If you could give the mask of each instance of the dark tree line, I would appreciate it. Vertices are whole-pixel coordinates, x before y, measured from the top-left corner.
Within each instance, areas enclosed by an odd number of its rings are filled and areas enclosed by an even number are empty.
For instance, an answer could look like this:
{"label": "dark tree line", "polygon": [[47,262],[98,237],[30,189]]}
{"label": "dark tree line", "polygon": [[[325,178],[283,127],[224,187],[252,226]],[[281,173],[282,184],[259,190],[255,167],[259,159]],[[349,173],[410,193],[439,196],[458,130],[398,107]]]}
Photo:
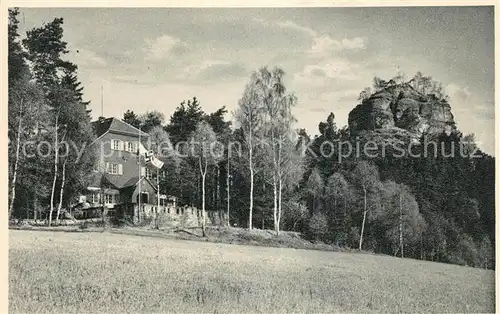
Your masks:
{"label": "dark tree line", "polygon": [[62,209],[71,203],[87,184],[86,180],[95,160],[95,154],[90,150],[80,150],[93,140],[88,102],[83,100],[83,88],[77,77],[77,65],[65,59],[67,52],[67,44],[63,39],[63,18],[57,18],[37,28],[27,31],[26,38],[21,41],[18,31],[18,22],[19,9],[9,9],[8,39],[9,49],[8,76],[9,80],[9,209],[9,217],[48,218],[50,224],[53,219],[58,220]]}

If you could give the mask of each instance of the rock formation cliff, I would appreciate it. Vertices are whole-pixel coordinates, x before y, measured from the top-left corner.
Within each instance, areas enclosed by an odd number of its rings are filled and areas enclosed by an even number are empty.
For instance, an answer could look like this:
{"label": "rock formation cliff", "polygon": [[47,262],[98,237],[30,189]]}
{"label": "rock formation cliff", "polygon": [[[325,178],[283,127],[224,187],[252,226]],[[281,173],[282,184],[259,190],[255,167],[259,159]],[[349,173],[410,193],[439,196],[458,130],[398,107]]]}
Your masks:
{"label": "rock formation cliff", "polygon": [[416,91],[410,84],[406,84],[395,85],[387,87],[382,90],[375,93],[365,99],[349,113],[348,122],[351,134],[355,135],[363,131],[375,131],[392,133],[400,131],[408,134],[414,139],[420,138],[423,134],[436,135],[445,132],[457,132],[456,127],[451,108],[446,100],[439,99],[433,95],[426,95]]}

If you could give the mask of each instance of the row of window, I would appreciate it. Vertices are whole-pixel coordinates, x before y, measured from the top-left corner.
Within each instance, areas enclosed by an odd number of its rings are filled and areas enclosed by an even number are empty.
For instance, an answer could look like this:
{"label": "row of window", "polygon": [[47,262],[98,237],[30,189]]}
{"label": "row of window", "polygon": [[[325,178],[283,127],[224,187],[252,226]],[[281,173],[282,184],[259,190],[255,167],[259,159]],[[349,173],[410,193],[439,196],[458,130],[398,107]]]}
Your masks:
{"label": "row of window", "polygon": [[126,151],[130,152],[137,153],[138,147],[138,142],[133,142],[123,141],[114,139],[112,140],[111,141],[111,148],[114,150]]}
{"label": "row of window", "polygon": [[[107,163],[106,164],[106,170],[109,174],[118,175],[123,175],[123,165],[118,163],[115,163],[109,162]],[[152,170],[146,167],[141,167],[141,176],[145,176],[146,178],[150,179],[154,176]]]}
{"label": "row of window", "polygon": [[[119,194],[104,194],[104,203],[107,204],[115,204],[120,202],[120,199]],[[93,193],[88,195],[87,196],[87,202],[92,203],[101,203],[100,193]]]}
{"label": "row of window", "polygon": [[[105,192],[104,197],[104,204],[115,204],[120,203],[120,195],[118,194],[106,194]],[[96,193],[92,193],[85,196],[86,201],[89,203],[100,204],[101,202],[100,193],[98,192]],[[162,198],[160,198],[160,205],[163,206],[172,206],[172,204],[169,200]],[[149,195],[147,193],[143,193],[144,199],[143,197],[142,202],[147,203],[148,203],[148,199]],[[179,214],[179,208],[177,208],[175,213]],[[170,207],[168,210],[169,214],[170,212]],[[182,209],[182,213],[184,213],[184,209]],[[156,200],[155,203],[156,205]]]}

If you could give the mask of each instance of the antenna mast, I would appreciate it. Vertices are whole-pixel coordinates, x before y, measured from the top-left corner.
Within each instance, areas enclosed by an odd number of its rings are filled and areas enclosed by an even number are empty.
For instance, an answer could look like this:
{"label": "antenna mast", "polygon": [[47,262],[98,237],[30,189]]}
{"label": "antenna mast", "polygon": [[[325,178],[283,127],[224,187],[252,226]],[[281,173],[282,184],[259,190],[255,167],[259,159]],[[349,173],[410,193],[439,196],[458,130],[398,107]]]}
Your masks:
{"label": "antenna mast", "polygon": [[104,117],[104,111],[103,107],[104,109],[103,100],[103,84],[101,84],[101,116]]}

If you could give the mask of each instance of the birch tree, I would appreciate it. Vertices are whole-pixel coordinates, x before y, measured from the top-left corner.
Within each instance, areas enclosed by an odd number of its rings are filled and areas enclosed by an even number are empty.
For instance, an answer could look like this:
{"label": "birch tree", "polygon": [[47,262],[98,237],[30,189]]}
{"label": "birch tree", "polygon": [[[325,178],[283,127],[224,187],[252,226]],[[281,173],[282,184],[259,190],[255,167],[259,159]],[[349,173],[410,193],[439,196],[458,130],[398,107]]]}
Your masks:
{"label": "birch tree", "polygon": [[284,195],[291,199],[293,193],[297,193],[297,190],[305,169],[304,160],[300,149],[296,145],[297,132],[293,131],[282,138],[280,142],[279,155],[279,167],[278,180],[279,184],[278,189],[278,203],[277,226],[276,232],[279,233],[284,209],[283,202]]}
{"label": "birch tree", "polygon": [[201,178],[201,188],[202,196],[201,194],[202,216],[202,234],[205,238],[206,234],[205,226],[206,224],[206,210],[205,205],[206,201],[206,191],[205,187],[206,183],[206,177],[209,166],[215,165],[221,158],[223,153],[223,148],[218,145],[216,134],[208,123],[202,120],[197,126],[191,137],[190,143],[192,156],[197,160],[199,171]]}
{"label": "birch tree", "polygon": [[392,246],[394,257],[399,253],[402,258],[404,257],[404,249],[405,245],[414,243],[421,239],[422,233],[425,228],[425,223],[420,213],[418,204],[407,185],[402,184],[398,184],[390,180],[383,183],[382,196],[382,208],[381,213],[378,218],[379,223],[385,226],[386,236]]}
{"label": "birch tree", "polygon": [[262,125],[263,104],[259,98],[258,87],[259,79],[257,73],[253,73],[250,82],[246,86],[242,97],[238,103],[238,107],[234,114],[237,124],[241,129],[245,147],[245,160],[248,166],[250,183],[249,198],[249,211],[248,228],[251,230],[253,226],[252,217],[253,219],[254,192],[254,179],[256,171],[256,166],[254,160],[256,151],[256,147],[259,142],[260,138],[259,138]]}
{"label": "birch tree", "polygon": [[256,81],[258,88],[258,96],[263,105],[264,115],[264,125],[266,137],[266,142],[271,158],[268,158],[268,165],[271,170],[273,191],[273,218],[275,230],[278,235],[279,231],[279,216],[281,209],[282,195],[285,173],[284,169],[287,157],[284,147],[284,143],[288,140],[293,130],[293,123],[296,121],[291,112],[297,101],[296,97],[292,94],[287,93],[286,88],[283,82],[284,71],[279,68],[274,68],[271,72],[265,67],[259,70],[256,75],[257,77]]}
{"label": "birch tree", "polygon": [[361,250],[362,249],[363,239],[366,221],[368,212],[376,207],[375,197],[377,192],[376,190],[378,186],[379,180],[379,176],[377,168],[373,165],[366,161],[360,161],[357,165],[353,171],[353,178],[355,183],[358,187],[361,192],[363,200],[362,215],[362,219],[359,243],[358,249]]}
{"label": "birch tree", "polygon": [[[80,193],[87,185],[89,168],[93,166],[96,160],[96,153],[87,147],[94,139],[94,134],[90,124],[88,122],[88,117],[85,106],[81,102],[73,101],[68,97],[68,102],[59,108],[59,118],[62,125],[64,126],[61,132],[61,154],[59,157],[62,159],[59,183],[59,198],[56,216],[56,223],[59,223],[60,216],[64,205],[68,203],[69,199]],[[69,97],[73,94],[70,88],[68,92]]]}
{"label": "birch tree", "polygon": [[19,175],[21,165],[24,161],[26,156],[21,151],[21,143],[34,140],[39,119],[45,117],[47,108],[41,90],[33,83],[28,81],[28,77],[17,82],[11,86],[9,93],[9,142],[14,148],[9,150],[10,181],[9,188],[10,192],[8,214],[10,219],[11,218],[16,197],[16,189],[17,179]]}

